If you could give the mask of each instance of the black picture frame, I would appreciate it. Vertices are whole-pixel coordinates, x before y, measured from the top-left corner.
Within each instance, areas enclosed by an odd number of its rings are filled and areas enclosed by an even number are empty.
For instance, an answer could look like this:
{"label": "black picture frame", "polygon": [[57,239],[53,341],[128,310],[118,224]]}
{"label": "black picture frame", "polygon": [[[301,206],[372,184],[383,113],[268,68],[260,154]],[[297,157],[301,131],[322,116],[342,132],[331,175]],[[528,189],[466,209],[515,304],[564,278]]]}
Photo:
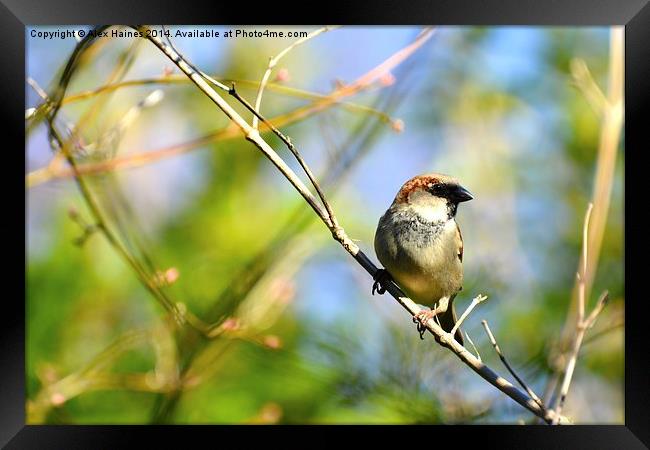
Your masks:
{"label": "black picture frame", "polygon": [[[646,448],[650,443],[650,398],[647,342],[648,328],[642,309],[645,300],[640,294],[640,269],[644,263],[645,240],[641,237],[647,223],[642,219],[644,196],[642,192],[644,165],[630,163],[648,151],[646,125],[650,95],[650,7],[647,0],[575,0],[562,2],[550,0],[392,0],[327,3],[255,2],[255,7],[214,2],[178,2],[172,6],[152,1],[51,0],[40,2],[33,0],[2,0],[0,5],[2,74],[2,117],[5,161],[10,161],[3,172],[5,214],[0,222],[0,234],[5,251],[4,278],[9,289],[4,290],[0,332],[0,444],[9,448],[118,448],[134,445],[134,437],[145,439],[148,446],[177,441],[185,445],[198,445],[198,441],[183,434],[189,430],[216,447],[237,438],[241,446],[248,447],[254,436],[287,442],[288,436],[302,435],[310,442],[338,441],[340,433],[350,437],[355,431],[367,446],[369,438],[382,439],[389,433],[401,435],[404,445],[455,445],[472,441],[500,448]],[[536,426],[463,426],[460,435],[460,427],[411,428],[401,427],[240,427],[212,426],[190,427],[134,426],[25,426],[25,285],[25,274],[17,264],[26,253],[18,238],[26,232],[19,213],[23,207],[26,221],[26,192],[23,204],[19,201],[24,179],[17,169],[22,159],[18,148],[24,145],[25,27],[29,25],[99,23],[233,24],[237,23],[389,25],[394,24],[484,25],[565,25],[570,26],[625,25],[625,243],[626,326],[625,331],[625,425],[556,427]]]}

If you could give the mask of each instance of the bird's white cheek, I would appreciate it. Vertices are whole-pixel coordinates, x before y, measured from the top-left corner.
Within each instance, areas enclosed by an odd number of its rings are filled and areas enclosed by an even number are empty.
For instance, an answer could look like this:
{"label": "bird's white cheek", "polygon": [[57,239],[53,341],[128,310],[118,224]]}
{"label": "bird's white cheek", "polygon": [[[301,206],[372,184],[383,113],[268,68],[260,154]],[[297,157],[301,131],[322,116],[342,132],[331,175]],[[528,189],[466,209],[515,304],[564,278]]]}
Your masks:
{"label": "bird's white cheek", "polygon": [[448,218],[448,209],[446,203],[437,199],[436,199],[427,203],[422,202],[413,204],[410,207],[413,212],[429,222],[445,222]]}

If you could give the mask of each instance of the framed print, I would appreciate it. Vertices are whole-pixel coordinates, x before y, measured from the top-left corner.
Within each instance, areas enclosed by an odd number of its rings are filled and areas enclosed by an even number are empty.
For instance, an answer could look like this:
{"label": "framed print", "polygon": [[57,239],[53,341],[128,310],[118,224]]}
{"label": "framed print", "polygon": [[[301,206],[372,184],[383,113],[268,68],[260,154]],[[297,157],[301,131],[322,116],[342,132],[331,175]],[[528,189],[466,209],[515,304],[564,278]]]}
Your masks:
{"label": "framed print", "polygon": [[12,293],[6,297],[2,345],[2,444],[10,448],[66,447],[127,446],[133,433],[168,440],[187,430],[183,425],[207,438],[274,433],[348,433],[445,434],[459,427],[422,428],[429,425],[461,425],[468,439],[500,439],[505,447],[643,448],[648,445],[646,334],[638,295],[641,221],[637,220],[642,164],[635,162],[645,143],[641,117],[647,106],[649,6],[643,0],[622,5],[604,1],[565,4],[524,2],[380,2],[328,7],[294,19],[292,5],[267,5],[255,11],[223,11],[208,20],[197,3],[162,12],[157,5],[48,4],[4,2],[5,133],[24,136],[24,182],[8,166],[8,197],[18,210],[17,185],[24,185],[24,225],[8,211],[4,235],[11,245],[25,234],[24,258],[24,285],[11,256],[6,270]]}

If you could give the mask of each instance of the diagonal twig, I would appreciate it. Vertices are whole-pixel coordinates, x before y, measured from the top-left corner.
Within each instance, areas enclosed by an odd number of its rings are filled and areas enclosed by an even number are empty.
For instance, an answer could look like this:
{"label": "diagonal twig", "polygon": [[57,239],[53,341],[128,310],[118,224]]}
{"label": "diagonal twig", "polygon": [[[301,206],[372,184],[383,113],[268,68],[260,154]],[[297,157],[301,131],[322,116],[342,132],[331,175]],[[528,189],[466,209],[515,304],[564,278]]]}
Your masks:
{"label": "diagonal twig", "polygon": [[478,350],[476,346],[467,332],[465,332],[466,339],[467,339],[476,353],[476,358],[480,361],[482,362],[482,359]]}
{"label": "diagonal twig", "polygon": [[471,303],[456,322],[450,332],[451,335],[454,335],[457,330],[464,321],[469,315],[474,308],[479,304],[488,299],[488,297],[482,294],[480,294],[473,299]]}
{"label": "diagonal twig", "polygon": [[513,376],[517,381],[528,393],[533,400],[543,409],[546,409],[542,401],[532,390],[518,375],[510,365],[501,350],[493,334],[492,333],[486,320],[482,320],[482,324],[486,332],[491,343],[502,362],[507,369]]}
{"label": "diagonal twig", "polygon": [[327,212],[328,220],[327,225],[333,226],[337,226],[335,217],[331,207],[315,176],[290,139],[265,118],[242,97],[238,93],[235,88],[235,84],[233,83],[229,93],[244,105],[249,111],[253,113],[254,118],[260,118],[266,126],[270,128],[282,141],[290,150],[314,187],[321,201]]}

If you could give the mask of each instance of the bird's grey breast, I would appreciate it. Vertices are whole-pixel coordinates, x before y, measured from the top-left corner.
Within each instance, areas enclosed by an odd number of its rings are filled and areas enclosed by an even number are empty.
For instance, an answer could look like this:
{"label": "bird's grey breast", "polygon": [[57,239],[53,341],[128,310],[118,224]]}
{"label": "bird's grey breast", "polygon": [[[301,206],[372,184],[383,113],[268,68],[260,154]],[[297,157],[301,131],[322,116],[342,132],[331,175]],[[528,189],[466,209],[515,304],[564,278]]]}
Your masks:
{"label": "bird's grey breast", "polygon": [[417,214],[410,212],[396,212],[391,217],[392,224],[391,228],[395,238],[397,241],[420,249],[428,247],[432,245],[441,238],[446,222],[442,221],[430,221]]}
{"label": "bird's grey breast", "polygon": [[436,251],[443,238],[447,223],[443,221],[430,221],[409,210],[389,210],[381,218],[375,240],[375,248],[380,261],[391,271],[398,271],[421,272],[427,264],[430,256],[435,257]]}

